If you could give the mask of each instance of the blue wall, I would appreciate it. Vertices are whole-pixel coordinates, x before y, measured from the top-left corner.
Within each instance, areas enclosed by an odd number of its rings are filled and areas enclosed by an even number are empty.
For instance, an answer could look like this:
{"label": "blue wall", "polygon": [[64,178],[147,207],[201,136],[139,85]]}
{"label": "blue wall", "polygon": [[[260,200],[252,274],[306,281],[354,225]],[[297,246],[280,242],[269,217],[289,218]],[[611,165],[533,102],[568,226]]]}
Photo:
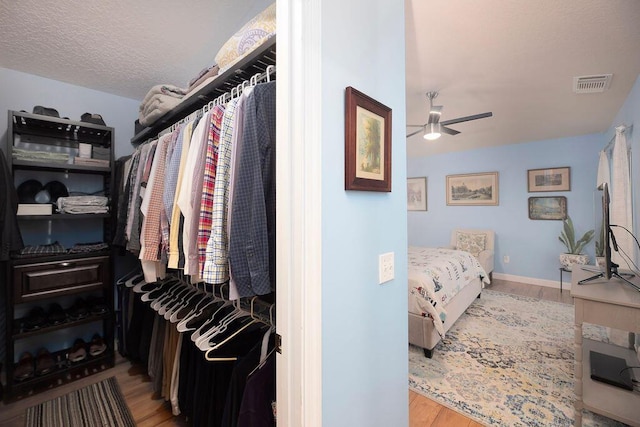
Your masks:
{"label": "blue wall", "polygon": [[[428,176],[428,212],[408,211],[408,231],[409,245],[440,246],[449,244],[451,229],[456,228],[489,228],[496,232],[495,273],[530,278],[558,281],[559,255],[565,248],[558,240],[562,225],[561,221],[533,220],[528,219],[528,197],[565,196],[569,213],[579,234],[594,228],[595,222],[594,199],[599,151],[608,143],[607,137],[599,134],[534,142],[445,154],[408,160],[407,177]],[[446,175],[495,171],[499,172],[499,206],[447,206],[445,195]],[[571,192],[527,193],[527,170],[564,166],[571,167]],[[593,258],[594,250],[593,241],[585,251]],[[511,258],[508,264],[503,263],[504,254]]]}
{"label": "blue wall", "polygon": [[[371,426],[408,426],[408,368],[406,182],[404,17],[403,2],[357,0],[351,1],[330,0],[322,2],[322,15],[317,18],[322,24],[322,82],[308,82],[322,86],[322,158],[322,425],[334,427]],[[346,86],[351,86],[392,108],[392,193],[344,191],[344,95]],[[378,254],[395,252],[395,280],[378,285]]]}
{"label": "blue wall", "polygon": [[4,150],[7,127],[7,111],[11,110],[32,112],[34,106],[39,105],[56,109],[62,117],[68,117],[73,120],[80,120],[81,115],[87,112],[100,114],[108,126],[115,128],[115,154],[116,158],[129,154],[133,151],[130,141],[134,133],[134,122],[137,117],[140,101],[113,95],[94,90],[4,68],[0,68],[0,113],[0,136],[3,142],[1,145]]}
{"label": "blue wall", "polygon": [[[609,139],[615,135],[615,127],[619,125],[634,126],[634,130],[626,133],[627,143],[631,150],[631,157],[632,189],[634,220],[634,233],[636,237],[640,235],[640,184],[640,166],[640,151],[638,147],[640,143],[640,75],[637,79],[624,104],[616,116],[607,134]],[[637,264],[640,259],[640,255],[636,249],[635,260]]]}

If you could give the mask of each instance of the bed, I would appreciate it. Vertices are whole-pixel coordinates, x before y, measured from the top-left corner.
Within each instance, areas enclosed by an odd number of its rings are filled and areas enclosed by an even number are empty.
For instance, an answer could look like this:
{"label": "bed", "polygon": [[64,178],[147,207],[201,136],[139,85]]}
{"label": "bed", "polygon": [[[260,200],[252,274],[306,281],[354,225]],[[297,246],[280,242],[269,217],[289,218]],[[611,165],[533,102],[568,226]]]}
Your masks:
{"label": "bed", "polygon": [[422,348],[426,357],[431,358],[433,354],[433,349],[459,317],[481,292],[484,285],[489,283],[488,275],[475,257],[468,252],[454,249],[418,247],[413,246],[408,248],[408,260],[409,270],[408,274],[409,322],[409,343]]}

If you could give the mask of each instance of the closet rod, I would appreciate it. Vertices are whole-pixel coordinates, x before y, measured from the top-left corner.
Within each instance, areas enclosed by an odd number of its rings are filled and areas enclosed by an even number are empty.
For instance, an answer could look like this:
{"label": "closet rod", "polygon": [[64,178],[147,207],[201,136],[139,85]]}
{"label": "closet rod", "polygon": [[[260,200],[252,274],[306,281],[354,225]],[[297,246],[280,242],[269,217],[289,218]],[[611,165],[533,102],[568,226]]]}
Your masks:
{"label": "closet rod", "polygon": [[[620,125],[615,128],[617,130],[618,128],[622,128],[622,132],[629,134],[631,133],[633,129],[633,125],[628,126],[624,125]],[[614,136],[609,140],[608,144],[604,147],[603,151],[608,151],[613,148],[613,144],[615,140],[616,135],[614,133]]]}
{"label": "closet rod", "polygon": [[181,124],[192,120],[199,114],[204,114],[216,105],[220,105],[240,96],[243,92],[244,88],[253,86],[264,81],[270,81],[271,77],[276,71],[275,65],[267,65],[267,66],[264,72],[254,74],[251,78],[243,81],[217,97],[201,108],[184,117],[158,133],[158,137],[172,131]]}

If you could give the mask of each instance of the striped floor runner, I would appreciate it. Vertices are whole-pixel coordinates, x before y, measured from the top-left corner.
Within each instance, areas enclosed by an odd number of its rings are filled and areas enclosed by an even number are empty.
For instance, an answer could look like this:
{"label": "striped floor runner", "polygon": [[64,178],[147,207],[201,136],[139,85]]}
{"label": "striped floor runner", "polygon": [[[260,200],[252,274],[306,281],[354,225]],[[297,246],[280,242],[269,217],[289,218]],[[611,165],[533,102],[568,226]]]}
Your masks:
{"label": "striped floor runner", "polygon": [[114,376],[102,381],[72,392],[68,394],[29,408],[26,415],[26,427],[88,427],[101,426],[134,427],[135,423]]}

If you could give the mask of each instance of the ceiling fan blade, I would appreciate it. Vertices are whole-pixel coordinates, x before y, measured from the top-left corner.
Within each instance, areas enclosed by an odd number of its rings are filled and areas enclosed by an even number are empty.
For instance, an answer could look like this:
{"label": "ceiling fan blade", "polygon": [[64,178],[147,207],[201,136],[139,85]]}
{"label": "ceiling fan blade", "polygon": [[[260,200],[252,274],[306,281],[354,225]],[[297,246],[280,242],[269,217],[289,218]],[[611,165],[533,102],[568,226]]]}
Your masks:
{"label": "ceiling fan blade", "polygon": [[[408,138],[417,134],[420,133],[424,132],[424,129],[420,129],[421,130],[418,130],[407,135],[406,137]],[[420,126],[422,127],[424,128],[424,126]],[[408,125],[411,126],[413,125]]]}
{"label": "ceiling fan blade", "polygon": [[444,133],[450,135],[456,135],[460,133],[461,132],[444,126],[441,123],[440,129],[441,133]]}
{"label": "ceiling fan blade", "polygon": [[490,117],[492,117],[492,112],[486,112],[488,113],[483,113],[470,116],[461,117],[456,119],[446,120],[439,123],[444,126],[473,120],[485,118]]}

